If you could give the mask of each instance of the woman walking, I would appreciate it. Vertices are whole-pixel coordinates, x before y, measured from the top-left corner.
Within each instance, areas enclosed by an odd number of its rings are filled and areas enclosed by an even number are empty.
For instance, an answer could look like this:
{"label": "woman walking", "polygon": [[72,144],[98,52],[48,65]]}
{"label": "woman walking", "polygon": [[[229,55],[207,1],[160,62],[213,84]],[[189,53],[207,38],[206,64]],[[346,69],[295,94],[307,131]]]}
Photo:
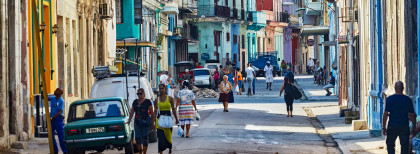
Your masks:
{"label": "woman walking", "polygon": [[134,100],[130,112],[129,121],[128,119],[128,124],[130,124],[132,118],[134,113],[135,113],[135,120],[134,124],[135,132],[135,137],[137,145],[139,149],[139,154],[146,154],[148,146],[150,128],[153,127],[154,121],[150,116],[148,112],[152,113],[153,116],[153,109],[151,100],[147,99],[145,99],[145,93],[143,88],[139,88],[137,92],[138,99]]}
{"label": "woman walking", "polygon": [[[177,124],[179,123],[176,112],[174,104],[174,98],[167,95],[166,92],[166,88],[167,88],[164,84],[160,84],[159,87],[159,97],[155,100],[154,105],[154,110],[155,108],[153,119],[156,119],[156,122],[155,127],[157,128],[158,146],[158,150],[160,154],[162,154],[165,149],[169,148],[169,153],[172,153],[172,128],[160,128],[158,125],[159,122],[158,119],[160,115],[164,115],[171,116],[171,108]],[[159,109],[159,115],[157,115],[158,111]]]}
{"label": "woman walking", "polygon": [[293,117],[292,110],[293,112],[293,102],[294,100],[290,94],[289,95],[287,91],[286,93],[286,89],[290,89],[291,87],[289,86],[292,86],[290,82],[288,77],[285,77],[284,79],[284,83],[281,89],[279,97],[280,95],[280,98],[283,91],[284,89],[285,91],[285,93],[284,98],[286,103],[288,115],[287,117]]}
{"label": "woman walking", "polygon": [[223,113],[224,112],[228,112],[228,105],[229,99],[230,95],[229,97],[229,92],[231,91],[232,87],[231,83],[228,81],[228,77],[226,74],[224,77],[223,75],[223,80],[221,84],[220,85],[220,89],[219,102],[222,102],[224,107]]}
{"label": "woman walking", "polygon": [[[190,90],[188,89],[189,85],[189,82],[185,82],[184,80],[183,85],[183,89],[179,92],[178,93],[177,97],[178,99],[176,104],[176,108],[180,107],[179,108],[179,118],[180,124],[182,129],[185,130],[184,128],[186,125],[186,132],[185,137],[188,138],[189,138],[189,133],[190,127],[193,123],[194,113],[194,111],[198,112],[195,102],[195,98],[194,93]],[[181,136],[184,137],[184,134]]]}

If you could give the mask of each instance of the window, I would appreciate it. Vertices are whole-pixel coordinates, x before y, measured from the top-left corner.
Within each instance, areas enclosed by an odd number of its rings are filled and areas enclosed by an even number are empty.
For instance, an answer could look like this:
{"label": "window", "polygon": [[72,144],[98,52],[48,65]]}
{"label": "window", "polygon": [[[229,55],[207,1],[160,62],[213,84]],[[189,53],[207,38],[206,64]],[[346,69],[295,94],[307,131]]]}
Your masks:
{"label": "window", "polygon": [[125,112],[123,111],[123,107],[121,102],[119,101],[105,101],[101,102],[89,102],[81,104],[72,105],[69,110],[69,115],[68,120],[69,122],[87,119],[103,118],[108,117],[118,117],[125,116]]}
{"label": "window", "polygon": [[233,42],[234,44],[238,44],[238,36],[237,35],[233,35]]}
{"label": "window", "polygon": [[116,0],[116,15],[115,13],[116,17],[116,23],[119,24],[123,23],[122,16],[123,18],[122,13],[122,0]]}
{"label": "window", "polygon": [[221,31],[214,31],[214,46],[220,46],[220,37]]}
{"label": "window", "polygon": [[230,33],[226,33],[226,39],[228,43],[230,40]]}
{"label": "window", "polygon": [[246,36],[242,35],[242,49],[245,49],[245,37]]}
{"label": "window", "polygon": [[268,38],[268,44],[271,44],[271,38]]}

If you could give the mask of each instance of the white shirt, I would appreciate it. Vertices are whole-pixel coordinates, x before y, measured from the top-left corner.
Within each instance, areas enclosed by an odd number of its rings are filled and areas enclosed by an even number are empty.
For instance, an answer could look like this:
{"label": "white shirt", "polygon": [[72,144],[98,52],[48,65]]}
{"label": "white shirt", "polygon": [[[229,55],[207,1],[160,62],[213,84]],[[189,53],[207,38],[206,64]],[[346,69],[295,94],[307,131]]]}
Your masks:
{"label": "white shirt", "polygon": [[312,67],[313,65],[314,67],[314,61],[313,60],[309,60],[308,63],[308,65]]}
{"label": "white shirt", "polygon": [[247,77],[250,77],[254,78],[254,74],[253,76],[254,69],[252,67],[248,67],[245,71],[246,71]]}
{"label": "white shirt", "polygon": [[168,76],[166,74],[162,74],[160,77],[160,83],[163,84],[167,85],[168,83],[167,79],[168,81]]}
{"label": "white shirt", "polygon": [[271,64],[270,66],[266,65],[264,68],[265,73],[266,77],[272,77],[273,76],[272,71],[273,73],[273,67]]}

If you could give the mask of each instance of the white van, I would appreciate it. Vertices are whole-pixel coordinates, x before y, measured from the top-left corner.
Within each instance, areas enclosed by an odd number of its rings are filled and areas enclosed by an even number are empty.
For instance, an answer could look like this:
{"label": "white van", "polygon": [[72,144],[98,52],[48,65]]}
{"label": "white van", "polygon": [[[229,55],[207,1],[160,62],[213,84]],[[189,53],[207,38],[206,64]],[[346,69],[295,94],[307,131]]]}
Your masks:
{"label": "white van", "polygon": [[[138,78],[138,76],[131,76],[127,77],[128,81],[128,84],[126,84],[126,77],[122,76],[120,77],[112,77],[101,79],[95,82],[92,87],[90,98],[116,97],[122,97],[123,99],[127,99],[128,104],[131,106],[134,100],[138,98],[136,92],[137,94],[137,89],[142,88],[144,89],[146,99],[150,99],[150,100],[154,101],[154,94],[149,82],[146,78],[142,77]],[[140,82],[140,86],[139,87],[139,82]],[[128,93],[127,95],[127,91],[128,89]],[[128,95],[128,100],[127,98]]]}

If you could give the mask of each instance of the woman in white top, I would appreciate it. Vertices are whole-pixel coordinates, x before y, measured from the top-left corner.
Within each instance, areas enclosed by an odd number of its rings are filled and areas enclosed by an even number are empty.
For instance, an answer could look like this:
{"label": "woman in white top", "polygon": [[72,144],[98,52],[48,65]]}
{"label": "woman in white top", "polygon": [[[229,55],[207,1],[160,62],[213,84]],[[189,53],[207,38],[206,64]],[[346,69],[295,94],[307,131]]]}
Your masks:
{"label": "woman in white top", "polygon": [[223,76],[223,81],[221,83],[219,87],[220,87],[220,91],[219,100],[218,102],[222,102],[224,107],[224,112],[228,112],[229,93],[231,91],[232,87],[231,83],[229,82],[228,81],[228,76],[226,75]]}

